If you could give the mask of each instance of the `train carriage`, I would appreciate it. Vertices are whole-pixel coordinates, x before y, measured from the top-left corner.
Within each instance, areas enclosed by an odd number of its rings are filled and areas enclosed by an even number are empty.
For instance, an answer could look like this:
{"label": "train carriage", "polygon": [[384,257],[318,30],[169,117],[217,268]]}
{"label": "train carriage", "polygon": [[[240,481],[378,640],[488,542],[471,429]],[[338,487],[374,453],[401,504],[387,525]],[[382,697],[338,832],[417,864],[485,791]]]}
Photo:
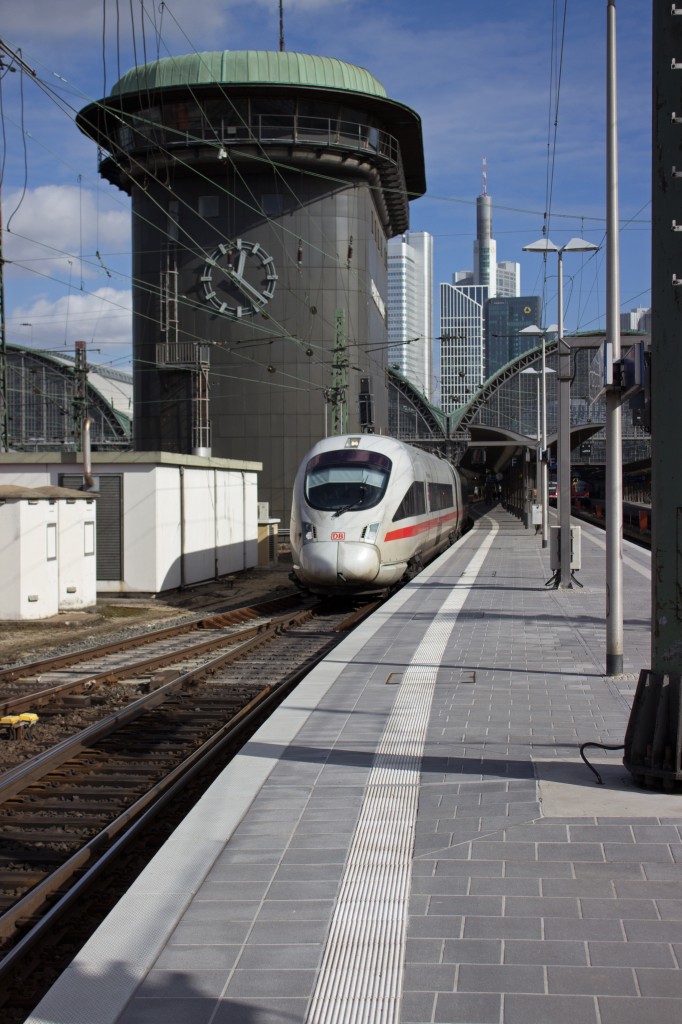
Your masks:
{"label": "train carriage", "polygon": [[302,462],[295,480],[290,534],[295,581],[304,588],[319,593],[370,592],[383,591],[410,577],[461,535],[467,514],[460,476],[450,462],[392,438],[379,435],[347,435],[327,438],[315,445]]}

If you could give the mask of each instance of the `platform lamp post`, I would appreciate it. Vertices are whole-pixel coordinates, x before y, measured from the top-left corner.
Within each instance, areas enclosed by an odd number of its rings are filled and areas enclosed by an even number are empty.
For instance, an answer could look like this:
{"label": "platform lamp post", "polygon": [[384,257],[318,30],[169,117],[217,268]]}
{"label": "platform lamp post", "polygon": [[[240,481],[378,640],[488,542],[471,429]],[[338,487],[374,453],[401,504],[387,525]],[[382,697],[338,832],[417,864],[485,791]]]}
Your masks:
{"label": "platform lamp post", "polygon": [[563,336],[563,254],[596,251],[600,247],[582,238],[572,238],[562,246],[555,245],[549,238],[544,237],[524,247],[523,251],[542,253],[556,252],[558,260],[557,295],[558,309],[557,339],[558,353],[558,376],[557,473],[560,535],[560,551],[559,568],[554,587],[564,589],[572,588],[571,563],[570,506],[570,456],[571,448],[570,425],[570,383],[572,379],[570,349]]}
{"label": "platform lamp post", "polygon": [[542,344],[541,369],[542,380],[541,417],[541,452],[540,465],[541,469],[540,492],[542,511],[542,547],[546,548],[548,544],[548,473],[547,436],[547,401],[546,374],[556,372],[546,367],[546,336],[557,332],[557,325],[553,324],[544,329],[536,325],[531,325],[519,331],[519,335],[527,337],[541,337]]}

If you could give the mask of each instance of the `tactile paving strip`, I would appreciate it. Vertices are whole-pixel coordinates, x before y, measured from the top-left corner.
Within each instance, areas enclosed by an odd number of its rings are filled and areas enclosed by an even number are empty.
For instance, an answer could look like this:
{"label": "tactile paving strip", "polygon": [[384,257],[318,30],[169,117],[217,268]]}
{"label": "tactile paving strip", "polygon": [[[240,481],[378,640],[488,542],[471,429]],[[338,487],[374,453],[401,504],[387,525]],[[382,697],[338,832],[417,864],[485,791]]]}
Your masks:
{"label": "tactile paving strip", "polygon": [[397,1021],[401,989],[411,862],[418,800],[421,760],[437,672],[458,615],[483,564],[497,532],[496,523],[447,598],[426,633],[402,679],[396,701],[379,744],[358,823],[355,830],[306,1024],[393,1024]]}

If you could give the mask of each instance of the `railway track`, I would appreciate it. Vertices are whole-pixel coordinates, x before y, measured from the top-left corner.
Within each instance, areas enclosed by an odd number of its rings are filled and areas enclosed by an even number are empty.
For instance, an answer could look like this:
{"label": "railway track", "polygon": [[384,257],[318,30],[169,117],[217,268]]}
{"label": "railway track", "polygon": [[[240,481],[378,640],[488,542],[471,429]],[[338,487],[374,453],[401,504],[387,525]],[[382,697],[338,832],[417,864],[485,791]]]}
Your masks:
{"label": "railway track", "polygon": [[[22,1020],[11,1016],[13,1002],[25,1003],[27,982],[38,965],[44,971],[43,945],[59,931],[70,932],[64,922],[87,891],[95,891],[104,869],[108,875],[125,856],[125,848],[143,832],[213,760],[225,764],[276,703],[334,646],[345,632],[377,606],[368,605],[350,615],[347,610],[297,601],[298,607],[256,606],[238,616],[211,616],[188,625],[155,631],[140,642],[80,652],[65,663],[63,657],[2,671],[2,689],[16,688],[3,704],[13,712],[24,706],[39,707],[39,724],[19,730],[14,741],[5,736],[4,754],[14,750],[14,762],[0,776],[0,1000],[5,1020]],[[78,712],[80,727],[63,730],[64,709]],[[43,729],[39,749],[27,758],[21,749]],[[84,707],[68,703],[76,697],[90,702]],[[30,983],[31,990],[39,993],[41,985]]]}

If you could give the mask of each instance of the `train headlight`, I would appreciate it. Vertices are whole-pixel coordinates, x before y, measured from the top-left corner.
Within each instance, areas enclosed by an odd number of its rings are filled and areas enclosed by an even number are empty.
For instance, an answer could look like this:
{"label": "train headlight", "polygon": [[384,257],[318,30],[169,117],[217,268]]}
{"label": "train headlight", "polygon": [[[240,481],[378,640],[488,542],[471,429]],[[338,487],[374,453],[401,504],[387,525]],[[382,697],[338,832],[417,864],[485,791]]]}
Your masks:
{"label": "train headlight", "polygon": [[302,543],[304,544],[312,542],[316,539],[316,531],[313,524],[306,522],[302,522]]}
{"label": "train headlight", "polygon": [[362,533],[362,539],[364,542],[374,544],[377,538],[381,524],[379,522],[371,524],[364,529]]}

